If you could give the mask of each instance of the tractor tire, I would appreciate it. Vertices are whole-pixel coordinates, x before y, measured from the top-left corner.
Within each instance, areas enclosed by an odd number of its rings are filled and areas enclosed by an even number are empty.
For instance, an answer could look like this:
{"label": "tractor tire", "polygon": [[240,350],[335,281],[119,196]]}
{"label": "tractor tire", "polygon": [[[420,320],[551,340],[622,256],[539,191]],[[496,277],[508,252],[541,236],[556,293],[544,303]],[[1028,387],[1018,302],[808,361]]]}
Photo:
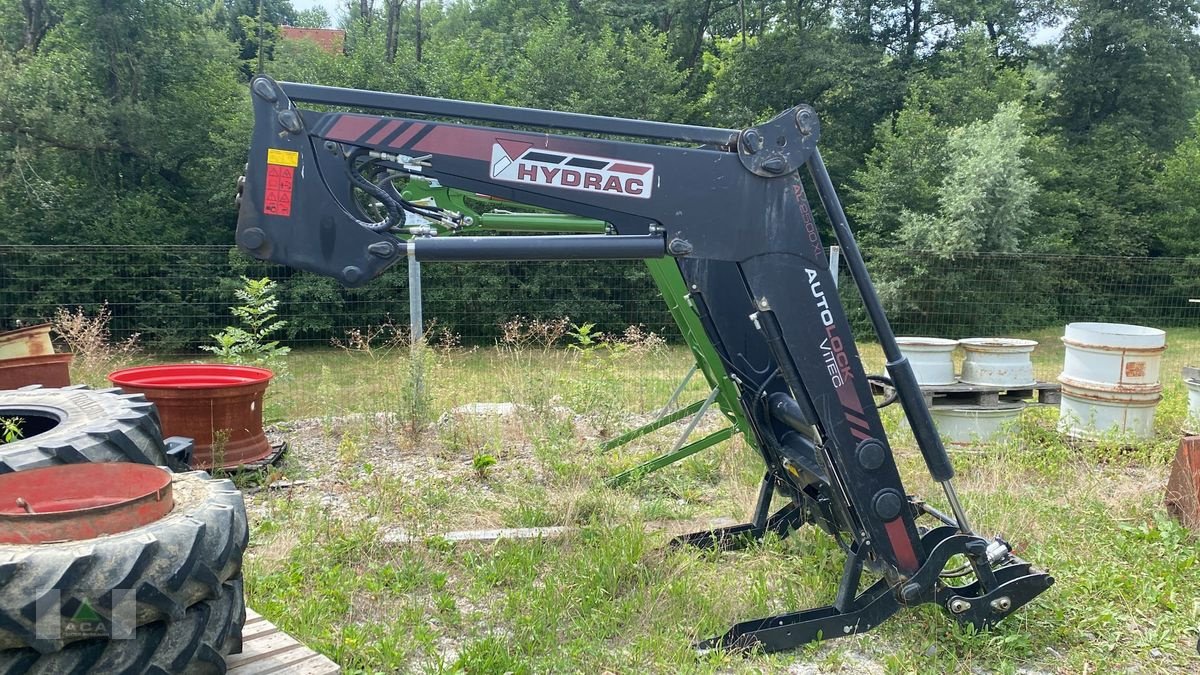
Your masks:
{"label": "tractor tire", "polygon": [[0,446],[0,473],[4,473],[70,463],[122,461],[165,466],[174,470],[187,470],[166,455],[158,413],[153,403],[140,394],[122,394],[119,389],[93,390],[81,385],[57,389],[31,385],[20,389],[0,392],[0,417],[23,416],[32,421],[34,433]]}
{"label": "tractor tire", "polygon": [[245,604],[241,577],[224,584],[218,596],[195,604],[178,620],[154,622],[138,627],[132,637],[125,639],[94,638],[72,644],[58,652],[43,655],[33,648],[0,650],[0,675],[83,675],[91,673],[132,674],[171,674],[224,675],[226,669],[225,656],[241,652],[241,636],[245,618]]}
{"label": "tractor tire", "polygon": [[0,544],[0,649],[29,648],[48,654],[62,649],[69,642],[87,639],[91,635],[62,631],[55,637],[39,637],[37,629],[38,607],[59,614],[42,620],[58,621],[65,626],[85,604],[106,621],[112,619],[114,603],[124,612],[130,611],[124,603],[135,602],[135,627],[162,620],[180,620],[191,605],[219,595],[223,583],[239,576],[248,538],[247,517],[242,496],[231,481],[212,479],[203,471],[172,474],[173,509],[161,519],[127,531],[88,540],[33,544]]}

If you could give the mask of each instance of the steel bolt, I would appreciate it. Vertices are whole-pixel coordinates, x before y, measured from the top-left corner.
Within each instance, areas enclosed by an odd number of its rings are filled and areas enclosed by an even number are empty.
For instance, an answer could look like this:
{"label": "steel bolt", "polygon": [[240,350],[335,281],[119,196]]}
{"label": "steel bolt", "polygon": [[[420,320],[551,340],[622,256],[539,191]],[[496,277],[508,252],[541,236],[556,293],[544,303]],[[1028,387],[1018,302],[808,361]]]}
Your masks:
{"label": "steel bolt", "polygon": [[812,110],[806,107],[801,107],[796,114],[796,123],[798,128],[802,135],[807,136],[811,134],[814,114]]}
{"label": "steel bolt", "polygon": [[903,501],[899,493],[891,489],[885,489],[880,491],[874,496],[873,503],[873,508],[876,514],[884,521],[891,521],[897,518],[901,514],[903,507]]}
{"label": "steel bolt", "polygon": [[777,175],[783,173],[788,170],[788,165],[786,159],[780,156],[776,156],[764,161],[761,165],[761,169],[766,172]]}
{"label": "steel bolt", "polygon": [[996,612],[1006,612],[1012,607],[1011,599],[1007,596],[1001,596],[992,601],[990,605]]}
{"label": "steel bolt", "polygon": [[277,95],[269,80],[262,78],[256,78],[252,86],[254,93],[268,102],[275,103],[277,100]]}
{"label": "steel bolt", "polygon": [[683,256],[691,254],[693,250],[693,247],[689,241],[678,238],[673,238],[668,244],[667,249],[668,253],[673,256]]}
{"label": "steel bolt", "polygon": [[266,241],[265,232],[261,228],[251,227],[240,233],[239,244],[245,248],[252,250],[258,249],[264,245]]}
{"label": "steel bolt", "polygon": [[373,242],[368,247],[368,252],[378,257],[385,258],[389,258],[396,254],[396,248],[391,242],[385,241]]}
{"label": "steel bolt", "polygon": [[303,123],[298,113],[295,110],[289,109],[277,113],[277,119],[280,125],[289,132],[295,134],[303,130]]}
{"label": "steel bolt", "polygon": [[753,129],[749,129],[744,132],[741,139],[741,144],[742,150],[748,154],[756,154],[763,146],[763,141],[759,133]]}
{"label": "steel bolt", "polygon": [[961,598],[956,598],[951,600],[948,606],[950,611],[955,614],[960,614],[965,612],[971,608],[971,603]]}
{"label": "steel bolt", "polygon": [[858,461],[862,467],[868,470],[875,470],[879,468],[884,464],[886,457],[886,452],[882,444],[874,439],[868,439],[860,443],[856,453]]}

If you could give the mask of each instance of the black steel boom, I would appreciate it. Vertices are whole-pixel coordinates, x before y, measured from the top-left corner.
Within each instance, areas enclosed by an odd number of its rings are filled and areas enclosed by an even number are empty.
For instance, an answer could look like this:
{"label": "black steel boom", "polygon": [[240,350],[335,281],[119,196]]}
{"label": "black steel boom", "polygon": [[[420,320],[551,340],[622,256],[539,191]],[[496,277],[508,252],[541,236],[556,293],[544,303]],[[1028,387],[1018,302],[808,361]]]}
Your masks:
{"label": "black steel boom", "polygon": [[[953,486],[954,472],[909,365],[898,347],[819,151],[820,126],[815,110],[799,105],[758,126],[741,131],[553,112],[274,81],[261,75],[252,82],[255,126],[239,213],[237,243],[254,256],[332,277],[347,285],[362,285],[409,254],[423,260],[638,258],[673,257],[690,292],[689,298],[738,393],[766,469],[754,518],[744,525],[680,537],[675,543],[728,549],[772,531],[782,536],[809,522],[832,534],[848,554],[842,580],[833,605],[742,623],[699,647],[782,649],[870,629],[903,607],[933,601],[957,620],[984,628],[1013,612],[1052,584],[1054,579],[1012,555],[1006,542],[975,535]],[[800,173],[807,168],[886,356],[887,368],[932,477],[944,487],[953,519],[906,494],[833,278]],[[407,211],[452,222],[459,215],[403,202],[390,180],[415,173],[451,187],[608,222],[608,235],[401,239]],[[976,580],[965,586],[948,586],[941,577],[950,558],[964,555]],[[422,118],[299,109],[293,101],[388,111]],[[528,128],[546,128],[650,140],[658,143],[539,133]],[[916,518],[927,513],[953,525],[918,530]],[[864,591],[856,592],[864,567],[879,578]],[[498,126],[470,126],[444,118],[479,120]],[[786,504],[772,515],[775,498]]]}

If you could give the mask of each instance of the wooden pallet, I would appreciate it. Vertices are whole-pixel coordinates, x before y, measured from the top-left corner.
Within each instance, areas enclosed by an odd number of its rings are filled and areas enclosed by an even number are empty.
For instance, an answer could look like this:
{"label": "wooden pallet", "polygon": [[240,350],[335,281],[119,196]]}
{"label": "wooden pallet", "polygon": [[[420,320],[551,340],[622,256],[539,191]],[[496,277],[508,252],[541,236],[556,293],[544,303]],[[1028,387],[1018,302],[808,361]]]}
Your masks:
{"label": "wooden pallet", "polygon": [[[932,406],[979,407],[995,407],[1005,404],[1031,400],[1039,405],[1058,405],[1061,398],[1061,385],[1055,382],[1037,382],[1030,387],[1015,387],[980,385],[961,383],[946,385],[927,385],[921,387],[927,405]],[[871,381],[872,391],[876,396],[891,396],[893,387]]]}
{"label": "wooden pallet", "polygon": [[308,648],[252,610],[247,609],[247,617],[243,632],[243,646],[241,654],[231,656],[226,659],[228,675],[266,675],[270,674],[335,675],[340,672],[340,667],[328,658]]}

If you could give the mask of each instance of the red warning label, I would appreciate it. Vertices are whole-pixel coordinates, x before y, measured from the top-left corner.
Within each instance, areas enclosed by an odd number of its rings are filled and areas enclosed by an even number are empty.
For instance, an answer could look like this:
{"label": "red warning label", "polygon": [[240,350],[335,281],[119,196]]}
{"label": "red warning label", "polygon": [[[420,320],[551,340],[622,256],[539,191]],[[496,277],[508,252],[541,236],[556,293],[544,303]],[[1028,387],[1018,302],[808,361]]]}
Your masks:
{"label": "red warning label", "polygon": [[290,216],[292,200],[294,168],[290,166],[284,166],[276,164],[267,164],[267,177],[263,210],[264,214],[276,216]]}

